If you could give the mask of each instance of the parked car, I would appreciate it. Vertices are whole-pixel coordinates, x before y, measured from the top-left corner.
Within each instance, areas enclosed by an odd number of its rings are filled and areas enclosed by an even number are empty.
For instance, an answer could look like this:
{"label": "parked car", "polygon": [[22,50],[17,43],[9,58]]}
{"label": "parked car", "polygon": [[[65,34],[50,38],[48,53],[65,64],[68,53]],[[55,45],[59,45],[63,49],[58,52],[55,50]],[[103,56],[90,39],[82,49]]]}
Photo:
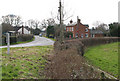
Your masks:
{"label": "parked car", "polygon": [[42,37],[42,34],[39,34],[40,37]]}

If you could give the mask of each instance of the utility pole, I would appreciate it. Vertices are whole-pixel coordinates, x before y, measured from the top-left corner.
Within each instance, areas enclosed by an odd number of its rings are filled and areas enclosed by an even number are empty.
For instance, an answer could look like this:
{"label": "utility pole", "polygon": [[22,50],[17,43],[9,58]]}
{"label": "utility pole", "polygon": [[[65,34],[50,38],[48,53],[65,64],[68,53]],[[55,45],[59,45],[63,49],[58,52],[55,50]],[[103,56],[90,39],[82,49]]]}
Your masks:
{"label": "utility pole", "polygon": [[59,7],[60,19],[60,31],[61,29],[60,36],[60,42],[62,43],[64,39],[64,34],[63,30],[64,32],[63,21],[63,11],[61,3],[61,0],[59,0]]}

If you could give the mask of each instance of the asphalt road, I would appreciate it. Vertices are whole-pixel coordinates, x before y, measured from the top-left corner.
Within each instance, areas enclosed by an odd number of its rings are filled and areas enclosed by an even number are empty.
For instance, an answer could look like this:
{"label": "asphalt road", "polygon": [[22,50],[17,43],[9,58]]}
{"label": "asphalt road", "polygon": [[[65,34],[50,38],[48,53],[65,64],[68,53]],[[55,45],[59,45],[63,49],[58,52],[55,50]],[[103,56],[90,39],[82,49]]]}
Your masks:
{"label": "asphalt road", "polygon": [[[37,46],[42,46],[53,45],[54,43],[54,41],[50,39],[43,37],[35,36],[35,40],[31,42],[27,43],[14,45],[10,45],[10,47],[24,47]],[[8,46],[0,46],[0,48],[6,48]]]}

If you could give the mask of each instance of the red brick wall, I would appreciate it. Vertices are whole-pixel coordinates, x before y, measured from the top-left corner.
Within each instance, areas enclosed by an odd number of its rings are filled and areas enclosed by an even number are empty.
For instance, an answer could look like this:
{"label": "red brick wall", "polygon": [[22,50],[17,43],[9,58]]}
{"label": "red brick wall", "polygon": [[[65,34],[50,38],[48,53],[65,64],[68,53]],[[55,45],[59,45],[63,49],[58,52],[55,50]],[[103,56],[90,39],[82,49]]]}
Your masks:
{"label": "red brick wall", "polygon": [[[66,28],[66,32],[67,30],[73,33],[73,38],[75,34],[74,33],[74,29],[75,31],[74,26],[67,26]],[[72,30],[73,27],[73,32]]]}
{"label": "red brick wall", "polygon": [[[81,37],[81,34],[83,34],[83,38],[85,38],[85,34],[87,33],[89,38],[90,36],[90,32],[89,28],[83,25],[80,23],[78,25],[79,26],[78,31],[78,37]],[[73,36],[74,38],[77,32],[77,25],[74,26],[67,26],[66,28],[66,32],[68,30],[69,32],[71,27],[72,30],[72,27],[74,28],[73,31],[71,31],[73,34]],[[86,33],[85,29],[87,28],[88,30]]]}
{"label": "red brick wall", "polygon": [[[88,37],[90,37],[90,32],[89,27],[84,26],[80,21],[81,20],[76,21],[78,22],[78,25],[77,24],[73,26],[67,26],[66,28],[66,32],[68,30],[69,32],[71,27],[74,27],[74,31],[71,31],[73,33],[73,37],[75,37],[77,33],[77,30],[78,32],[78,37],[82,38],[81,37],[82,33],[83,34],[83,38],[87,38],[85,36],[85,34],[88,34]],[[85,31],[87,27],[88,31],[87,32]],[[77,29],[77,25],[78,26],[78,30]]]}
{"label": "red brick wall", "polygon": [[103,34],[95,34],[95,37],[104,37]]}
{"label": "red brick wall", "polygon": [[[85,36],[85,34],[88,34],[88,37],[90,37],[90,32],[89,28],[80,23],[79,22],[79,26],[78,24],[79,28],[78,31],[79,29],[78,33],[78,37],[82,37],[81,36],[83,33],[83,38],[87,38]],[[88,31],[87,32],[85,31],[87,27]],[[77,27],[77,26],[78,25],[74,26]]]}

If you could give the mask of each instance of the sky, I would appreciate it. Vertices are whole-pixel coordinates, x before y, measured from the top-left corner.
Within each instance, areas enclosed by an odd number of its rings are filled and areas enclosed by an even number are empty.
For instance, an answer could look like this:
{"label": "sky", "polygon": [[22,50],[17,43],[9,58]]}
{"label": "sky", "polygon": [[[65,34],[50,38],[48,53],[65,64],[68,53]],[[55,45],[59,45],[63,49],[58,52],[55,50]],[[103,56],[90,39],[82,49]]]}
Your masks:
{"label": "sky", "polygon": [[[78,15],[81,20],[81,23],[85,24],[89,24],[89,25],[91,29],[94,25],[93,24],[97,21],[104,22],[102,23],[108,24],[114,22],[118,22],[118,4],[119,0],[60,0],[62,1],[62,5],[64,5],[64,11],[66,12],[66,16],[70,18],[63,22],[66,24],[69,23],[69,22],[72,18],[73,22],[75,22],[77,21],[77,17]],[[1,0],[0,3],[0,19],[3,16],[10,14],[18,15],[21,16],[23,21],[25,22],[30,19],[35,19],[41,21],[44,19],[52,18],[56,17],[56,16],[58,12],[59,0]],[[71,16],[73,17],[70,17]]]}

